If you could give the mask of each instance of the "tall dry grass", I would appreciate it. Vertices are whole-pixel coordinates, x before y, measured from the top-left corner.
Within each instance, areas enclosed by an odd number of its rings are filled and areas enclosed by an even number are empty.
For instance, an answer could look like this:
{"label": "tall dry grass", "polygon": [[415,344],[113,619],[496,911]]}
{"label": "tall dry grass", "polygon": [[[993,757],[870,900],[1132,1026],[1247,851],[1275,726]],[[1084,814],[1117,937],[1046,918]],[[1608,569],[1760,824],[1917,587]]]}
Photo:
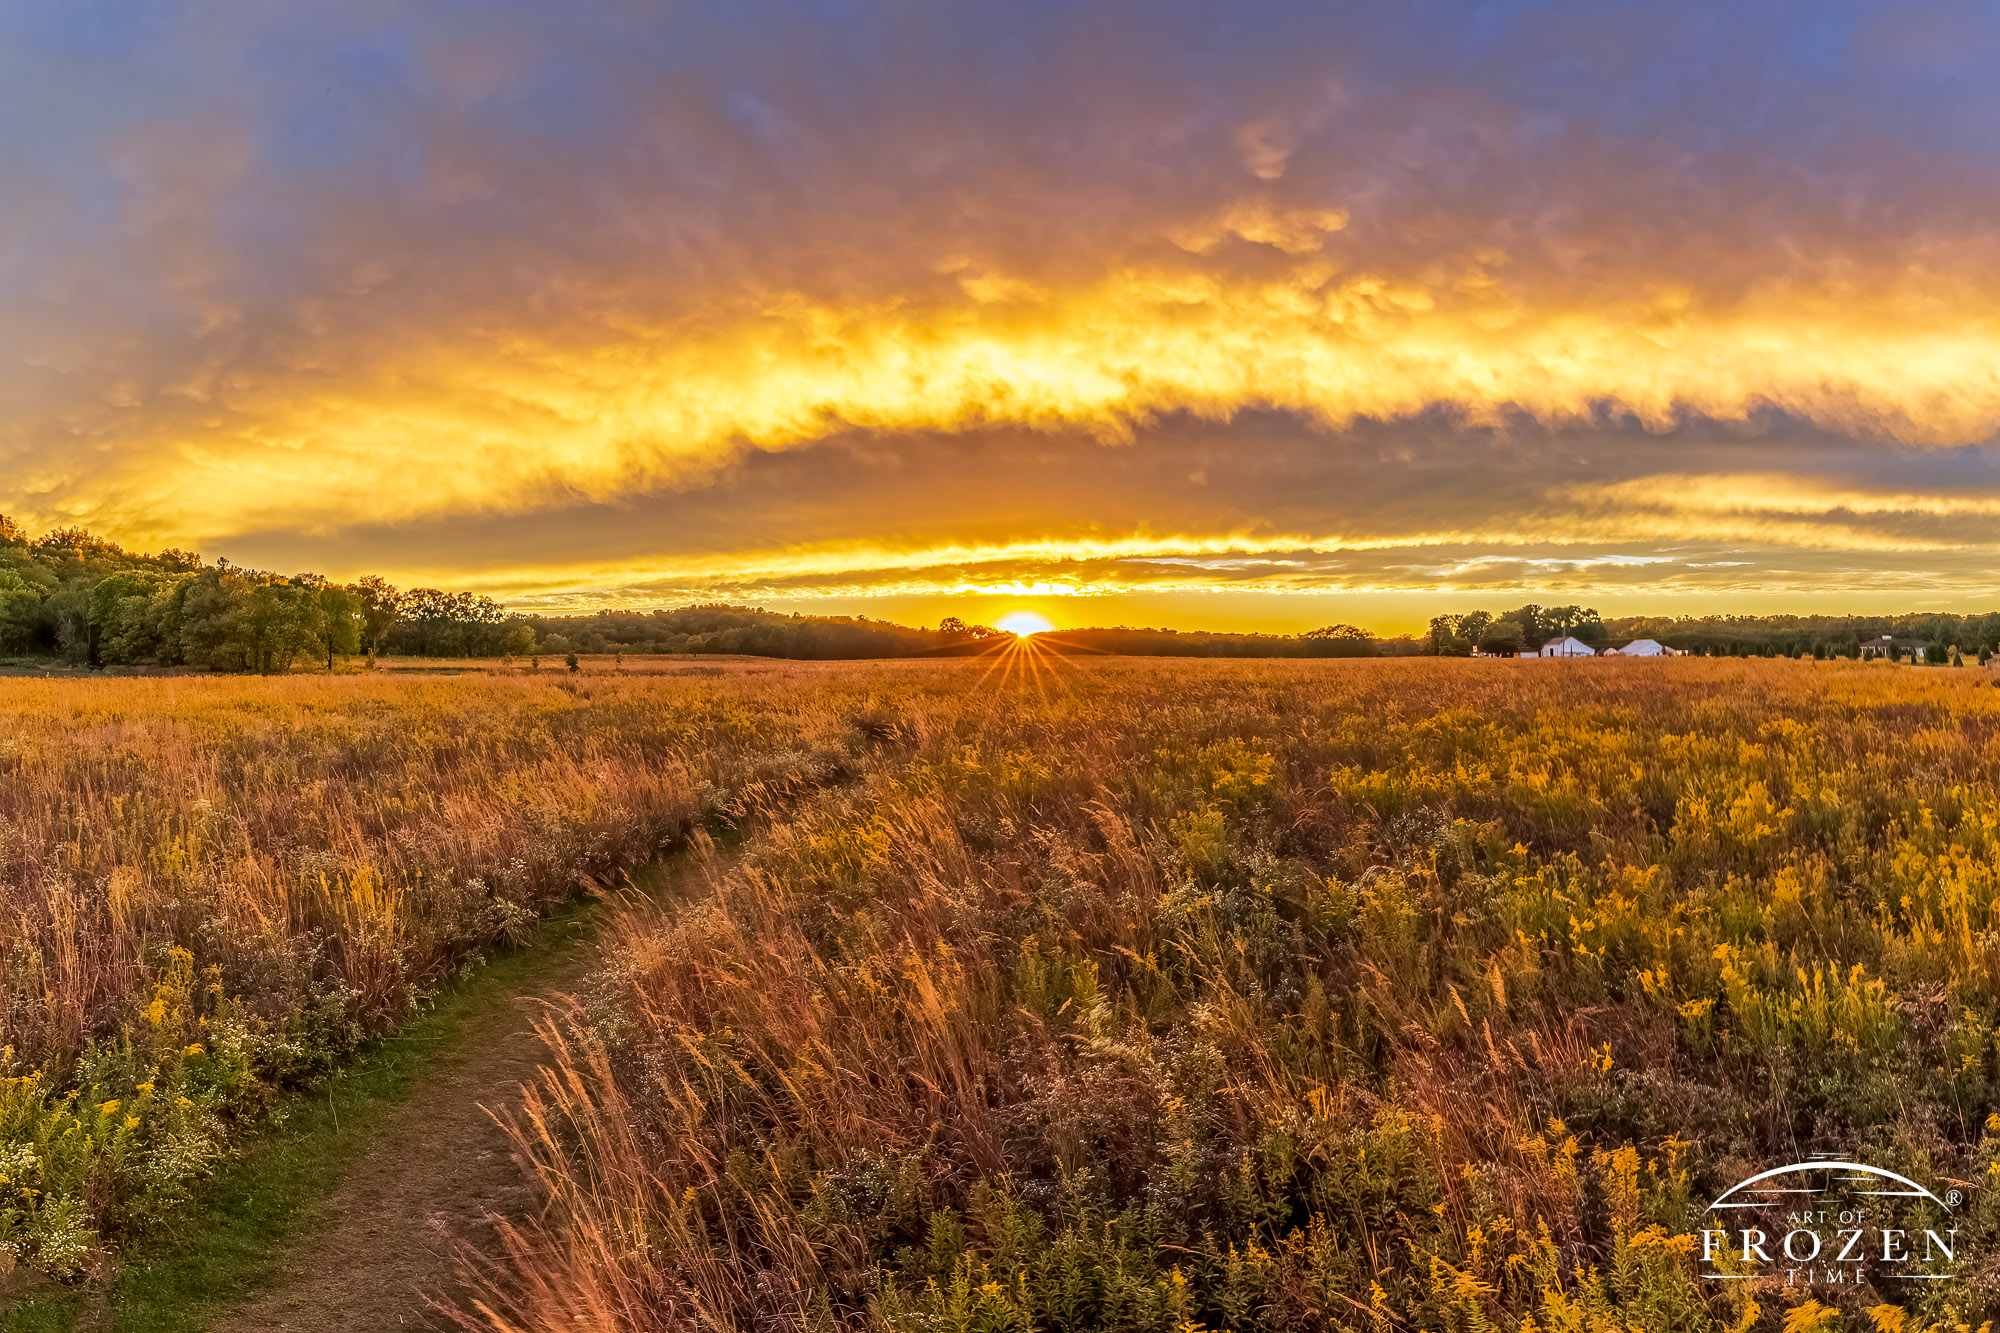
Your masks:
{"label": "tall dry grass", "polygon": [[699,823],[728,823],[858,769],[870,746],[853,721],[867,712],[872,680],[837,667],[779,672],[743,666],[632,679],[606,674],[387,680],[375,677],[0,682],[0,1269],[24,1260],[63,1274],[78,1271],[105,1236],[168,1211],[225,1147],[232,1125],[408,1013],[416,999],[484,949],[525,935],[539,915],[591,882],[657,853]]}
{"label": "tall dry grass", "polygon": [[[1850,1151],[1921,1176],[1980,1182],[2000,1167],[2000,694],[1972,671],[1700,662],[1416,663],[1087,663],[999,679],[966,669],[955,692],[915,668],[877,667],[883,763],[761,837],[746,862],[688,900],[624,910],[593,996],[550,1034],[564,1052],[515,1129],[550,1204],[489,1259],[474,1326],[503,1330],[882,1329],[1691,1329],[1776,1323],[1803,1293],[1693,1281],[1691,1251],[1703,1201],[1752,1170],[1816,1150]],[[2000,1203],[1984,1191],[1957,1221],[1971,1278],[1895,1299],[1875,1320],[1909,1330],[1988,1316],[2000,1246]],[[1785,1327],[1829,1327],[1886,1297],[1864,1288],[1793,1309]]]}

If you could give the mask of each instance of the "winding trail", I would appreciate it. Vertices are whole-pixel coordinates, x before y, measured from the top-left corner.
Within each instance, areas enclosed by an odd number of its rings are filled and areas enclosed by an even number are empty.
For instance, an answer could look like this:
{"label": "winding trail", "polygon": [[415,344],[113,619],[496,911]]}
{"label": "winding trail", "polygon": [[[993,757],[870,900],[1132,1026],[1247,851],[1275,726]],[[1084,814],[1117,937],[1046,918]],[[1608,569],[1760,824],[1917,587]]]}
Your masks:
{"label": "winding trail", "polygon": [[577,989],[595,960],[585,930],[554,948],[531,988],[481,1016],[458,1042],[433,1056],[419,1090],[384,1117],[365,1154],[351,1163],[337,1189],[319,1211],[319,1220],[288,1245],[278,1266],[279,1281],[215,1324],[216,1333],[368,1333],[383,1330],[449,1327],[430,1302],[456,1299],[455,1252],[466,1245],[484,1249],[493,1236],[491,1216],[519,1216],[533,1200],[493,1113],[513,1110],[548,1054],[533,1025],[547,1003]]}
{"label": "winding trail", "polygon": [[[417,1090],[382,1116],[364,1151],[345,1166],[338,1185],[280,1254],[273,1281],[214,1323],[215,1333],[370,1333],[451,1327],[434,1302],[461,1303],[457,1256],[466,1247],[489,1250],[495,1217],[520,1217],[535,1198],[493,1113],[512,1111],[550,1054],[533,1026],[549,1004],[576,992],[597,962],[594,915],[568,924],[565,936],[545,946],[528,985],[480,1014],[429,1059]],[[713,854],[699,849],[677,855],[636,878],[647,894],[668,893],[717,864]]]}

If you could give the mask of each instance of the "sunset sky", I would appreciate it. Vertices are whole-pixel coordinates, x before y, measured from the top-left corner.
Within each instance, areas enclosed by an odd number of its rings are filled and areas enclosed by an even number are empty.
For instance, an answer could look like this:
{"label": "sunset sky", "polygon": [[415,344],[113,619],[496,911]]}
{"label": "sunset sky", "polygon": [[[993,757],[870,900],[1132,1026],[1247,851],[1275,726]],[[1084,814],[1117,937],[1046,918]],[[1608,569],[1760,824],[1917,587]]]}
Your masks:
{"label": "sunset sky", "polygon": [[2000,9],[1986,3],[1167,3],[378,3],[25,0],[0,7],[0,508],[33,530],[77,522],[135,548],[179,546],[253,565],[468,587],[539,610],[725,600],[925,621],[1032,606],[1059,625],[1129,623],[1291,630],[1338,619],[1406,631],[1438,611],[1553,599],[1621,611],[1994,609],[2000,589]]}

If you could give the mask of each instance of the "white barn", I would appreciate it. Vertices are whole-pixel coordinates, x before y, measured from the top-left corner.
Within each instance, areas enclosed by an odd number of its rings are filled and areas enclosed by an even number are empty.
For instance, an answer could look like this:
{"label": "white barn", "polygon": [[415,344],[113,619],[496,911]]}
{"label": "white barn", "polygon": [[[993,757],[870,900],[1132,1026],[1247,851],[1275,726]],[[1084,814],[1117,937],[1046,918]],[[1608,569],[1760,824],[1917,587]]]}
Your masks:
{"label": "white barn", "polygon": [[1675,651],[1650,638],[1642,638],[1610,651],[1617,655],[1640,657],[1653,657],[1677,655]]}
{"label": "white barn", "polygon": [[1568,635],[1546,641],[1540,651],[1540,657],[1587,657],[1596,655],[1596,650],[1572,636]]}

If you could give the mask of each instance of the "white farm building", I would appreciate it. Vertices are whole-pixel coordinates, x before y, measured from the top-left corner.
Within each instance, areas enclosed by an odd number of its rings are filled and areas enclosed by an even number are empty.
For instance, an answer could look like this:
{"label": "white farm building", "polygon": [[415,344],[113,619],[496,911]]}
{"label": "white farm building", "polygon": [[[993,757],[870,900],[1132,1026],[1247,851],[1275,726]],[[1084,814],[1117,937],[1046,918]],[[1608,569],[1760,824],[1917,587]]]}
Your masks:
{"label": "white farm building", "polygon": [[1609,650],[1612,654],[1634,657],[1654,657],[1679,655],[1676,651],[1663,645],[1656,640],[1647,638],[1634,640],[1619,648]]}
{"label": "white farm building", "polygon": [[1596,650],[1572,636],[1565,635],[1548,641],[1541,647],[1539,657],[1588,657],[1596,655]]}

